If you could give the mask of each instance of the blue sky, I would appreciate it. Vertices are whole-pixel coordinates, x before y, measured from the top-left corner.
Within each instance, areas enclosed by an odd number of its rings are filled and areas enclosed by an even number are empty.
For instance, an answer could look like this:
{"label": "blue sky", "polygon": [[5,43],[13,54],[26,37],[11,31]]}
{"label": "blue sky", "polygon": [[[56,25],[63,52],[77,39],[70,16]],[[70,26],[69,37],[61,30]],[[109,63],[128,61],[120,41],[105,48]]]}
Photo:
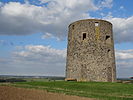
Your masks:
{"label": "blue sky", "polygon": [[114,36],[115,44],[116,64],[117,70],[117,77],[129,77],[133,76],[133,34],[133,14],[132,10],[133,8],[132,3],[133,5],[133,0],[75,0],[0,0],[0,74],[5,75],[5,74],[18,75],[48,75],[65,76],[65,68],[67,41],[67,29],[69,24],[74,21],[82,19],[91,18],[95,18],[102,19],[110,21],[113,25]]}

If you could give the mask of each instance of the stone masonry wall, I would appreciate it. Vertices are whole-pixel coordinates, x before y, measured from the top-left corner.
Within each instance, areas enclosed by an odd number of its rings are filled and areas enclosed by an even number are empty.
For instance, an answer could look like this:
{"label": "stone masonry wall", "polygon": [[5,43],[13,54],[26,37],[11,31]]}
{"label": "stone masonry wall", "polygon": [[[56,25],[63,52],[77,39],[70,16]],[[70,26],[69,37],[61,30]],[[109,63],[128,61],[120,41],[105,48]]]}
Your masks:
{"label": "stone masonry wall", "polygon": [[85,19],[87,20],[82,20],[74,22],[73,23],[69,25],[68,40],[67,56],[66,71],[66,79],[77,79],[77,81],[99,81],[112,82],[116,80],[116,71],[115,64],[114,47],[112,29],[112,25],[110,22],[102,20],[92,19]]}

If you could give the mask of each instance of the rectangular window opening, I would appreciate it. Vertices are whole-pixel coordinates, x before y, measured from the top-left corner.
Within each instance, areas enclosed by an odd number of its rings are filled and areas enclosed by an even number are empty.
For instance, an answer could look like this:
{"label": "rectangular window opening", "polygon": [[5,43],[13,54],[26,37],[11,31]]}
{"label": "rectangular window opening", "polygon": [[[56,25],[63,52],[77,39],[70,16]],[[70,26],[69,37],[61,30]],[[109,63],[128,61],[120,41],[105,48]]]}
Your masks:
{"label": "rectangular window opening", "polygon": [[99,26],[99,22],[95,22],[95,26]]}
{"label": "rectangular window opening", "polygon": [[86,33],[83,33],[83,40],[86,39]]}

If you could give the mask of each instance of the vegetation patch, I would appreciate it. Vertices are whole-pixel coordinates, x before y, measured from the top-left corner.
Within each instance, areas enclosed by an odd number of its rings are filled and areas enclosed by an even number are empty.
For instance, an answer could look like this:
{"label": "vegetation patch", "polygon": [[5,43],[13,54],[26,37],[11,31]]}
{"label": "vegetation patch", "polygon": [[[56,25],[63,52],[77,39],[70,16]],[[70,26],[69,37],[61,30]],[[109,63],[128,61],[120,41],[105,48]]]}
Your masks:
{"label": "vegetation patch", "polygon": [[43,89],[48,91],[51,92],[61,93],[71,95],[75,95],[85,97],[93,98],[97,98],[103,100],[133,100],[133,84],[114,83],[102,82],[70,82],[62,81],[58,81],[42,82],[39,81],[35,82],[20,82],[12,84],[14,86],[19,87],[30,88]]}

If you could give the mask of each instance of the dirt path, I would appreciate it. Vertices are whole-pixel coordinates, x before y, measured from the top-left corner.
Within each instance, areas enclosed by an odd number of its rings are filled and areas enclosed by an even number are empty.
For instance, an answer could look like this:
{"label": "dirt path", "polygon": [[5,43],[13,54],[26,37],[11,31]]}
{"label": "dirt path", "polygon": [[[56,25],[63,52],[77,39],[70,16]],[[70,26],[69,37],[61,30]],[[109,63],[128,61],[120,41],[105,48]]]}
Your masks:
{"label": "dirt path", "polygon": [[70,96],[62,94],[54,93],[50,93],[42,90],[30,89],[19,88],[8,86],[0,86],[0,100],[96,100],[94,99],[86,98],[75,96]]}

